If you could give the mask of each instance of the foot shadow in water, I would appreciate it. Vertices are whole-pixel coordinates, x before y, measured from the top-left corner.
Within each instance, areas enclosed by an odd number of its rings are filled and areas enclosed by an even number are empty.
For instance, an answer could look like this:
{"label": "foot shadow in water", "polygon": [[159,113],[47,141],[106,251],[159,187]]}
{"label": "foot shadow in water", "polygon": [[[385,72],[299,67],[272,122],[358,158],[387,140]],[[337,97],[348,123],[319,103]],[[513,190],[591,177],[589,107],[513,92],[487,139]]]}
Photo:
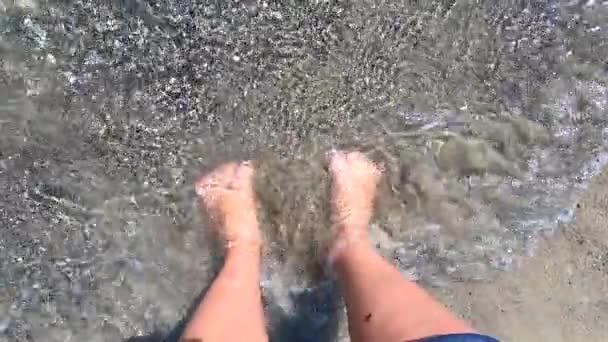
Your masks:
{"label": "foot shadow in water", "polygon": [[[341,298],[337,290],[336,281],[325,281],[316,287],[293,291],[289,294],[293,312],[287,312],[277,305],[270,299],[264,298],[265,313],[270,323],[268,334],[271,342],[333,342],[337,340],[339,322],[343,311]],[[200,302],[211,285],[210,283],[193,302],[184,318],[167,334],[160,332],[155,332],[149,335],[129,338],[124,342],[178,342],[185,327]],[[218,261],[218,273],[220,263]]]}
{"label": "foot shadow in water", "polygon": [[270,341],[275,342],[293,341],[294,342],[333,342],[337,340],[339,323],[342,313],[341,298],[338,293],[336,283],[331,281],[327,281],[314,288],[309,288],[290,293],[291,304],[293,308],[291,313],[287,313],[279,307],[270,303],[269,304],[266,311],[272,323],[269,331]]}

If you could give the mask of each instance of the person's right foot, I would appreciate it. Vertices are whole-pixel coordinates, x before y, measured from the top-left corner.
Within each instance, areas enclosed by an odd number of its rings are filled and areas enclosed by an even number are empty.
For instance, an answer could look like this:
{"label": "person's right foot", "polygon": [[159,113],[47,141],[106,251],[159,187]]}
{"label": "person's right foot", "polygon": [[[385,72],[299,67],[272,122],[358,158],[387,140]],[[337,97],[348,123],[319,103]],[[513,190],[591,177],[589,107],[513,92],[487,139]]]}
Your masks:
{"label": "person's right foot", "polygon": [[373,212],[374,201],[376,196],[376,188],[382,174],[382,170],[364,155],[358,152],[333,151],[330,156],[330,172],[332,180],[331,193],[331,223],[336,229],[336,236],[329,254],[335,254],[335,249],[358,240],[367,239],[367,231]]}
{"label": "person's right foot", "polygon": [[224,164],[202,178],[196,184],[196,191],[208,214],[214,222],[215,228],[228,247],[238,247],[245,246],[251,249],[258,250],[262,243],[261,234],[259,230],[256,210],[255,197],[252,184],[254,169],[249,162]]}

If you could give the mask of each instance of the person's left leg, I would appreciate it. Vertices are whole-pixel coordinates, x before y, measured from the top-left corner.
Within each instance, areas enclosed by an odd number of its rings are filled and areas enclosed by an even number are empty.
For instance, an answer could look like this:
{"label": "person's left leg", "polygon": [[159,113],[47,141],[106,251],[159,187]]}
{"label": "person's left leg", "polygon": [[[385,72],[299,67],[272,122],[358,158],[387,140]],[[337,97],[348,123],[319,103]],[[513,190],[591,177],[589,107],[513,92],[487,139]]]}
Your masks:
{"label": "person's left leg", "polygon": [[261,249],[262,241],[258,225],[252,181],[254,169],[247,163],[229,163],[218,168],[197,182],[196,190],[205,208],[214,221],[217,231],[225,241],[227,250],[223,267],[187,325],[180,341],[229,342],[246,341],[259,342],[268,341],[265,325],[260,288]]}

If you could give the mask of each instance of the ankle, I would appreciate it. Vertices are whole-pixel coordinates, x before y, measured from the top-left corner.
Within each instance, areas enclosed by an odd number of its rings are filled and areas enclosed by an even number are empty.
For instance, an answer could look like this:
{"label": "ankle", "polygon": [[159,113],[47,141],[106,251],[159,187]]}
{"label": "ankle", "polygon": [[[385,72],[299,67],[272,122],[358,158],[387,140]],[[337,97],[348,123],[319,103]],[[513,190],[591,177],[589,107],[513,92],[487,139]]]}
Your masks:
{"label": "ankle", "polygon": [[367,209],[354,209],[352,210],[344,211],[343,213],[334,215],[331,219],[331,221],[336,228],[341,232],[362,232],[366,233],[372,216],[371,210]]}
{"label": "ankle", "polygon": [[261,241],[246,239],[242,239],[240,240],[230,240],[225,243],[226,256],[236,255],[237,256],[245,255],[250,256],[257,255],[261,255],[262,247]]}
{"label": "ankle", "polygon": [[331,267],[342,259],[347,258],[358,250],[371,248],[371,242],[366,229],[339,229],[337,235],[328,250],[326,258],[329,265]]}
{"label": "ankle", "polygon": [[249,222],[226,220],[222,229],[220,229],[221,236],[224,240],[225,245],[224,247],[229,250],[237,248],[242,249],[260,250],[262,245],[262,238],[258,223],[253,220]]}
{"label": "ankle", "polygon": [[221,277],[225,286],[240,287],[244,286],[244,284],[248,284],[252,281],[259,282],[259,280],[261,269],[261,252],[244,246],[227,249],[224,259],[223,266],[221,270]]}
{"label": "ankle", "polygon": [[238,245],[233,245],[226,248],[225,257],[225,261],[235,261],[239,263],[244,262],[248,264],[256,264],[261,262],[262,253],[262,249],[261,245],[242,244]]}

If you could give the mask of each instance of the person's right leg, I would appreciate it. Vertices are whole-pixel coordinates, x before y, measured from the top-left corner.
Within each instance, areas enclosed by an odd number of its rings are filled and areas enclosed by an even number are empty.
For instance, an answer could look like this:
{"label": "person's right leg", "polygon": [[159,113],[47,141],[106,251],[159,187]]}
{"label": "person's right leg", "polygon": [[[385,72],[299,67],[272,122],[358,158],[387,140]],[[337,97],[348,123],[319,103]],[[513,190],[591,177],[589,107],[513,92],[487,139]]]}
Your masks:
{"label": "person's right leg", "polygon": [[260,279],[262,239],[259,229],[252,180],[255,169],[248,163],[229,163],[219,167],[196,183],[196,191],[209,216],[216,222],[209,228],[215,229],[219,239],[226,244],[226,252],[223,266],[189,321],[180,340],[184,342],[238,342],[242,341],[267,342],[268,338],[265,328],[265,321],[259,284]]}
{"label": "person's right leg", "polygon": [[368,237],[367,230],[372,213],[376,187],[381,174],[377,167],[363,155],[357,152],[334,152],[330,161],[330,169],[332,176],[332,222],[336,227],[338,234],[329,253],[330,261],[335,269],[346,301],[350,334],[353,342],[369,342],[374,341],[393,342],[416,341],[430,336],[465,333],[473,333],[473,329],[455,316],[418,286],[401,275],[400,271],[380,256],[371,245]]}

